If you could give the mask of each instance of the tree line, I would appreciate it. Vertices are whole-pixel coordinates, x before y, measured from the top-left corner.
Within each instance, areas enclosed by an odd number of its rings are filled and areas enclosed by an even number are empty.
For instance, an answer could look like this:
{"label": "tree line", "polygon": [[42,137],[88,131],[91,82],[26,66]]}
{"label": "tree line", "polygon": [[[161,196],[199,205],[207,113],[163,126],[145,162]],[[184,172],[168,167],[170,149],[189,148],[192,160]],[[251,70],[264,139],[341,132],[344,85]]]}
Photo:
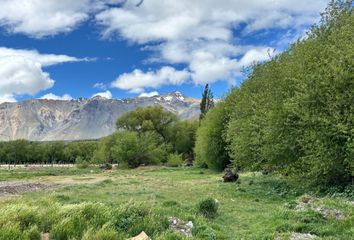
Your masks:
{"label": "tree line", "polygon": [[324,12],[320,23],[312,27],[305,38],[299,40],[290,46],[285,52],[273,57],[267,62],[254,65],[249,73],[248,77],[240,87],[232,89],[223,102],[207,113],[198,130],[195,152],[198,165],[204,165],[221,170],[229,165],[242,170],[261,170],[265,172],[278,172],[312,186],[343,186],[353,184],[354,174],[354,26],[353,1],[332,1]]}
{"label": "tree line", "polygon": [[0,142],[0,163],[4,164],[63,163],[98,164],[117,164],[132,168],[142,165],[168,163],[170,158],[172,165],[181,165],[184,161],[193,162],[193,152],[195,140],[195,135],[198,124],[197,120],[182,121],[174,114],[165,110],[161,107],[155,106],[150,107],[139,108],[123,115],[117,122],[117,131],[110,135],[99,140],[70,142],[59,141],[53,142],[35,142],[24,140],[19,140],[7,142]]}

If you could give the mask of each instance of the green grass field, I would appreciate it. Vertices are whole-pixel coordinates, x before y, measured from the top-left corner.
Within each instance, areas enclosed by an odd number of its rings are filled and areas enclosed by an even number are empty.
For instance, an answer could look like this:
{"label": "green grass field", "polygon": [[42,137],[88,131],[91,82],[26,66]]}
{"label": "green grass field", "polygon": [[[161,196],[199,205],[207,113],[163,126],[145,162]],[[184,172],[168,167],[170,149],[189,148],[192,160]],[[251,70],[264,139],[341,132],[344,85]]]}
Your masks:
{"label": "green grass field", "polygon": [[[342,213],[343,217],[339,219],[333,216],[324,217],[313,208],[297,209],[298,202],[305,193],[300,189],[291,186],[278,176],[263,176],[258,173],[243,173],[237,183],[222,183],[221,174],[196,168],[177,168],[147,167],[134,170],[123,170],[103,171],[95,169],[72,169],[6,170],[0,170],[0,181],[29,181],[45,183],[59,183],[60,187],[25,193],[20,196],[10,196],[0,197],[0,239],[8,239],[13,235],[15,239],[36,239],[37,235],[31,232],[49,232],[52,239],[126,239],[144,230],[153,239],[182,239],[169,232],[166,218],[173,216],[186,221],[191,220],[194,224],[193,239],[288,239],[292,233],[309,233],[317,236],[321,239],[354,239],[354,208],[353,199],[341,197],[317,197],[313,206],[329,209],[334,209]],[[102,224],[95,223],[73,227],[82,229],[82,233],[74,233],[70,235],[69,230],[59,230],[71,227],[69,223],[75,217],[66,212],[70,208],[74,212],[85,204],[84,209],[98,203],[104,210]],[[219,208],[217,216],[209,220],[198,213],[198,202],[209,197],[219,200]],[[149,211],[143,217],[130,219],[130,216],[136,216],[128,210],[131,206]],[[120,219],[113,223],[109,214],[117,210]],[[27,230],[26,236],[16,237],[16,229],[23,232]],[[121,227],[122,217],[127,215],[125,228]],[[140,222],[132,227],[130,220]],[[13,233],[3,229],[10,229],[13,225]]]}

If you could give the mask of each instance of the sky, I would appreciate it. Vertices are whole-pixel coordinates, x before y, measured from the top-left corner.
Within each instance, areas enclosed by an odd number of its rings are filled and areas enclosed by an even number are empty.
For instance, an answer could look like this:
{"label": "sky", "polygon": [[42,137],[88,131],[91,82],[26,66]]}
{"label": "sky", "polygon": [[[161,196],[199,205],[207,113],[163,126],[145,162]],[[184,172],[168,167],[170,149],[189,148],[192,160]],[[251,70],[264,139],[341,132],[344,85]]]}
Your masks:
{"label": "sky", "polygon": [[12,102],[32,98],[59,99],[67,100],[82,97],[88,98],[99,95],[108,98],[123,98],[139,96],[150,96],[176,91],[192,97],[200,97],[205,84],[209,83],[216,97],[223,97],[232,86],[238,86],[246,77],[243,70],[254,63],[267,61],[272,56],[285,50],[290,43],[304,36],[311,25],[319,21],[321,13],[325,8],[329,1],[320,0],[153,0],[0,0],[0,102]]}

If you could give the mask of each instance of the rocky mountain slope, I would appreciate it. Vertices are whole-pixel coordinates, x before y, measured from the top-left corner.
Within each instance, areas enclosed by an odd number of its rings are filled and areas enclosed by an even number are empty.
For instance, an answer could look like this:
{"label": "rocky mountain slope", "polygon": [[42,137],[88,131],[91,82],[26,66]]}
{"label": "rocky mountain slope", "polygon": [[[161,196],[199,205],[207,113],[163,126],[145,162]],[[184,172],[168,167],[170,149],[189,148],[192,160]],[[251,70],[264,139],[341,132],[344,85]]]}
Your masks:
{"label": "rocky mountain slope", "polygon": [[188,119],[198,117],[199,113],[199,100],[187,97],[178,92],[152,97],[122,99],[108,99],[100,97],[96,97],[89,99],[80,99],[67,101],[59,100],[32,99],[21,102],[13,103],[4,103],[0,104],[0,140],[6,140],[23,139],[39,141],[68,140],[93,139],[99,138],[110,134],[115,131],[115,125],[116,121],[121,115],[138,107],[151,106],[161,106],[167,110],[176,114],[183,119]]}

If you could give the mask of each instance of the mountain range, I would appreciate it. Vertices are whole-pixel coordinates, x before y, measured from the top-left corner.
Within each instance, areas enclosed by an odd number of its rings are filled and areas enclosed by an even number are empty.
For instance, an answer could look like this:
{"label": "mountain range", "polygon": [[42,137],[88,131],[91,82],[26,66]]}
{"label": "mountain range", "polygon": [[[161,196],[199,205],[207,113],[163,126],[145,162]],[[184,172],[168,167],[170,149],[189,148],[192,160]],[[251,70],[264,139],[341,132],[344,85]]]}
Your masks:
{"label": "mountain range", "polygon": [[83,98],[72,100],[31,99],[19,102],[11,103],[4,103],[0,104],[0,140],[9,140],[24,139],[33,141],[80,140],[96,139],[114,133],[116,120],[125,113],[138,107],[153,106],[161,106],[166,110],[174,113],[182,119],[189,119],[198,117],[200,112],[199,107],[200,100],[188,97],[179,92],[172,93],[150,97],[141,97],[122,99],[108,99],[98,96],[89,99]]}

